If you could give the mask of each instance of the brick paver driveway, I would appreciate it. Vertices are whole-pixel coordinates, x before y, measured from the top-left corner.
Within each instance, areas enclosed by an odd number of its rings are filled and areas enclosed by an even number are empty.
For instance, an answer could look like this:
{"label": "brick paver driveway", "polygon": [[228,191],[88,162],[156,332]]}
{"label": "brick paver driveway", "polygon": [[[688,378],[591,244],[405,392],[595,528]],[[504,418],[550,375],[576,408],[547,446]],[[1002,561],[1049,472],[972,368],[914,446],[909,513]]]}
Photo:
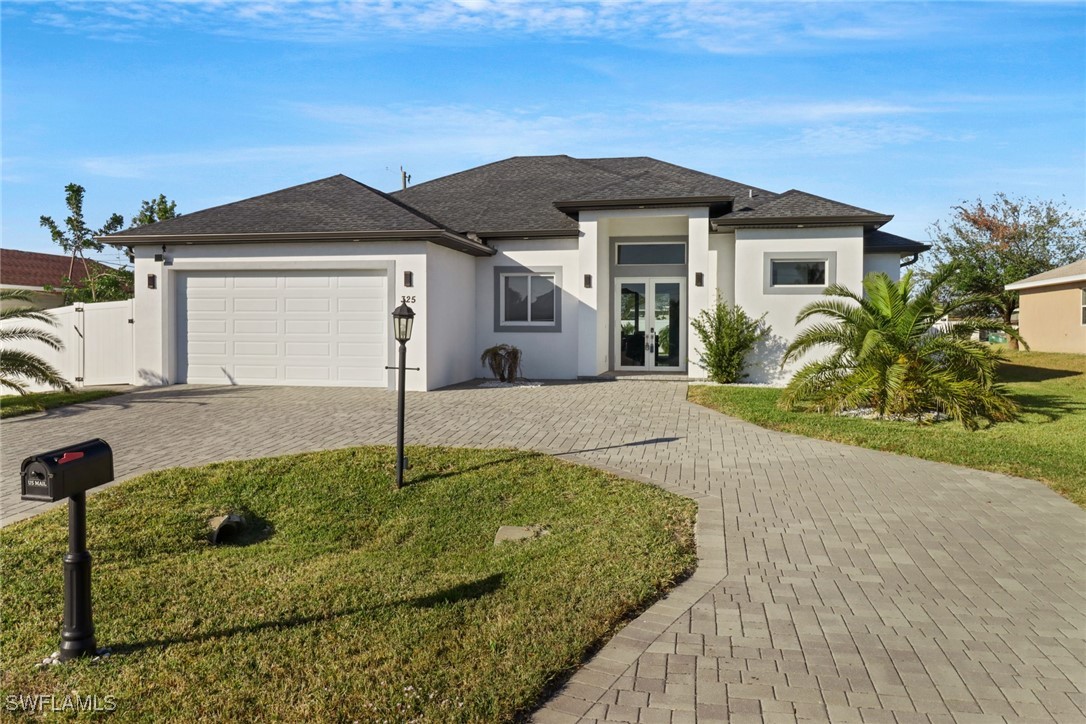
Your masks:
{"label": "brick paver driveway", "polygon": [[[695,575],[621,632],[536,714],[537,721],[611,720],[652,722],[837,720],[842,721],[1085,721],[1086,514],[1038,483],[770,432],[688,404],[683,383],[626,381],[507,389],[463,388],[408,396],[409,443],[536,448],[646,478],[699,500],[699,568]],[[328,389],[175,387],[147,390],[31,418],[4,421],[1,497],[7,519],[29,513],[15,502],[17,464],[23,454],[98,435],[114,444],[119,477],[151,468],[394,440],[394,394],[382,391]]]}

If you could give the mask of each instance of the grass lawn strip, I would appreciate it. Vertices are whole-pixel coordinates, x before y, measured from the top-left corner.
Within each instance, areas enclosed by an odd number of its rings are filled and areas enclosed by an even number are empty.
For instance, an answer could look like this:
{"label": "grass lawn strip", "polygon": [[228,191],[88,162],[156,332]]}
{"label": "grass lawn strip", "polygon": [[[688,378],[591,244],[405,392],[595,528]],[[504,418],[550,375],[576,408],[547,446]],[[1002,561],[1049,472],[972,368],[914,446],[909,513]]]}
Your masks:
{"label": "grass lawn strip", "polygon": [[1043,481],[1052,488],[1082,507],[1086,507],[1086,396],[1086,355],[1005,351],[1011,360],[1001,367],[1000,375],[1011,397],[1023,408],[1020,421],[987,426],[972,433],[951,420],[923,426],[915,423],[857,419],[819,413],[782,411],[775,406],[781,390],[767,388],[690,386],[689,400],[766,428]]}
{"label": "grass lawn strip", "polygon": [[[0,554],[5,582],[0,597],[0,688],[4,694],[113,695],[122,719],[508,721],[533,707],[552,684],[635,614],[695,566],[694,502],[646,485],[530,452],[411,448],[410,486],[393,491],[393,450],[377,446],[154,472],[89,498],[89,547],[94,559],[94,609],[99,645],[113,647],[113,657],[36,670],[34,664],[57,648],[62,606],[61,556],[66,546],[66,514],[63,508],[0,530]],[[242,545],[212,547],[207,540],[206,518],[225,511],[241,512],[257,523]],[[493,545],[494,532],[502,525],[543,524],[551,534],[528,542]]]}
{"label": "grass lawn strip", "polygon": [[82,390],[70,392],[59,391],[32,393],[25,395],[6,395],[0,396],[0,419],[15,417],[58,407],[88,402],[124,393],[120,390],[100,390]]}

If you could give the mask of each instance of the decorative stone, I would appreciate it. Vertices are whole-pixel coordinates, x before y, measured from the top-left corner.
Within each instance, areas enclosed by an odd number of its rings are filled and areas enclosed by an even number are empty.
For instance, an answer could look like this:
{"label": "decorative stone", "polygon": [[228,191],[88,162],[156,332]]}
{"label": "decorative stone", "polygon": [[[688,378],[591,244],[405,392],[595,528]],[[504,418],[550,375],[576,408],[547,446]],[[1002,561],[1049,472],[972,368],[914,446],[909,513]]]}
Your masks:
{"label": "decorative stone", "polygon": [[551,533],[541,525],[531,525],[529,526],[501,526],[498,530],[495,537],[494,544],[497,545],[504,542],[512,542],[535,539]]}

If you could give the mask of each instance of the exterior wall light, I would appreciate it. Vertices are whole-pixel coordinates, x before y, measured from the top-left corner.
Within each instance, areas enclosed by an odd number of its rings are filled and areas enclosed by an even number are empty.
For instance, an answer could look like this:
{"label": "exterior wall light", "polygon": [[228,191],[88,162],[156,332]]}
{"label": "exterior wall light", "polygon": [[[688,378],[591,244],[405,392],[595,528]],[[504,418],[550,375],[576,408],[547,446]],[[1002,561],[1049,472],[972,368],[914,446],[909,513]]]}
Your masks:
{"label": "exterior wall light", "polygon": [[592,288],[592,274],[584,274],[584,288]]}

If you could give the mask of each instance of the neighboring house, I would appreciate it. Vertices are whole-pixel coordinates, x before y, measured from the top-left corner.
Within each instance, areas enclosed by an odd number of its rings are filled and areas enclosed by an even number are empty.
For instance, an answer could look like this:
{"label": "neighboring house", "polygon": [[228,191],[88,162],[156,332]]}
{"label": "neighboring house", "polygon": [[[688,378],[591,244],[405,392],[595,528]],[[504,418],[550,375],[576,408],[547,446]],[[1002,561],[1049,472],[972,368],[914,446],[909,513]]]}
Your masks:
{"label": "neighboring house", "polygon": [[[0,248],[0,289],[21,289],[29,291],[32,304],[38,308],[47,309],[64,306],[64,293],[58,289],[53,291],[46,291],[45,286],[60,287],[66,277],[71,277],[72,281],[77,283],[86,277],[86,269],[78,259],[73,265],[71,256],[41,253]],[[89,259],[87,263],[93,269],[105,271],[109,268]]]}
{"label": "neighboring house", "polygon": [[1086,258],[1033,276],[1005,286],[1006,291],[1019,291],[1019,306],[1018,325],[1020,333],[1033,351],[1062,352],[1086,354]]}
{"label": "neighboring house", "polygon": [[480,351],[503,341],[523,350],[524,375],[535,380],[592,377],[615,370],[706,376],[693,362],[701,353],[689,321],[713,304],[717,295],[757,316],[765,313],[774,335],[757,352],[749,367],[752,381],[776,381],[790,372],[777,369],[785,345],[794,337],[796,312],[835,281],[860,290],[863,275],[878,269],[897,279],[903,259],[912,260],[929,246],[879,230],[892,217],[794,190],[779,194],[649,158],[574,159],[568,156],[514,157],[387,194],[340,175],[112,235],[104,241],[133,247],[135,255],[135,382],[366,386],[393,387],[395,355],[390,312],[405,299],[417,314],[408,351],[410,389],[432,389],[481,376]]}

